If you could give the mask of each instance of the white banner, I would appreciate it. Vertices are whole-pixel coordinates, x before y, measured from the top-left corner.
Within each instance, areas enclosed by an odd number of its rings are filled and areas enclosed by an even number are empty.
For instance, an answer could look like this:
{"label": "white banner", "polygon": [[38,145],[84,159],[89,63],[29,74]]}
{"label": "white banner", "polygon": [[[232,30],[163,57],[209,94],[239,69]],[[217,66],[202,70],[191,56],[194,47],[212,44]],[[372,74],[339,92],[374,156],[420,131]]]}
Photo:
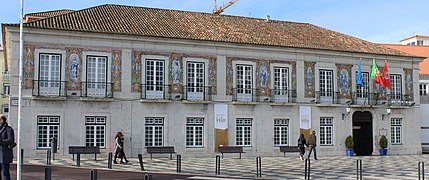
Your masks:
{"label": "white banner", "polygon": [[311,107],[307,106],[300,106],[300,128],[303,129],[311,129]]}
{"label": "white banner", "polygon": [[228,105],[226,104],[214,104],[215,123],[215,128],[218,129],[227,129],[228,127]]}

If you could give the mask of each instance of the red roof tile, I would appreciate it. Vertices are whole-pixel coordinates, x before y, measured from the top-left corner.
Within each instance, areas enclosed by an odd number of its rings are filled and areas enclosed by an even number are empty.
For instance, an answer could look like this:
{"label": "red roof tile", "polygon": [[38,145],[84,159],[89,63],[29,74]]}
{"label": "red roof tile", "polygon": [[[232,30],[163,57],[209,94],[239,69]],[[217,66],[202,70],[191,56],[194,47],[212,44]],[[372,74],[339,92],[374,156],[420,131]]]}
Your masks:
{"label": "red roof tile", "polygon": [[429,46],[412,46],[408,45],[390,44],[383,44],[383,46],[407,53],[413,55],[423,57],[428,57],[425,59],[420,63],[419,64],[419,73],[420,75],[429,74]]}

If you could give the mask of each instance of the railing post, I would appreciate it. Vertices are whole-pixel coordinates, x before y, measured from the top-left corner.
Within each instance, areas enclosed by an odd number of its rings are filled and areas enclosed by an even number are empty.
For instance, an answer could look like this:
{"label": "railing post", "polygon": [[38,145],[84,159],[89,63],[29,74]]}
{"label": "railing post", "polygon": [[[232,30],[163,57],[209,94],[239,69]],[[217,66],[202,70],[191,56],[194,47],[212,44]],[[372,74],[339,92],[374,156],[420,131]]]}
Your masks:
{"label": "railing post", "polygon": [[261,169],[261,157],[256,157],[256,165],[257,177],[261,177],[262,176]]}
{"label": "railing post", "polygon": [[108,169],[112,169],[112,156],[113,156],[112,152],[109,152],[108,157]]}
{"label": "railing post", "polygon": [[51,167],[45,167],[45,180],[51,180],[51,175],[52,175],[51,171]]}
{"label": "railing post", "polygon": [[215,173],[216,175],[220,175],[220,156],[218,155],[216,155],[216,162]]}
{"label": "railing post", "polygon": [[356,166],[357,172],[356,170],[357,180],[362,180],[363,176],[362,178],[362,159],[361,161],[360,159],[356,161]]}
{"label": "railing post", "polygon": [[51,149],[48,149],[47,152],[47,162],[46,160],[47,165],[51,165]]}
{"label": "railing post", "polygon": [[424,176],[425,178],[424,174],[425,176],[424,169],[424,162],[422,161],[420,162],[418,162],[418,178],[419,180],[423,180],[425,179]]}
{"label": "railing post", "polygon": [[178,154],[176,160],[177,160],[176,164],[177,163],[176,171],[177,173],[181,173],[181,156],[182,155]]}
{"label": "railing post", "polygon": [[144,167],[142,154],[138,154],[138,157],[140,165],[141,171],[144,171]]}
{"label": "railing post", "polygon": [[89,172],[91,173],[90,176],[90,180],[97,180],[97,170],[95,169],[93,169]]}

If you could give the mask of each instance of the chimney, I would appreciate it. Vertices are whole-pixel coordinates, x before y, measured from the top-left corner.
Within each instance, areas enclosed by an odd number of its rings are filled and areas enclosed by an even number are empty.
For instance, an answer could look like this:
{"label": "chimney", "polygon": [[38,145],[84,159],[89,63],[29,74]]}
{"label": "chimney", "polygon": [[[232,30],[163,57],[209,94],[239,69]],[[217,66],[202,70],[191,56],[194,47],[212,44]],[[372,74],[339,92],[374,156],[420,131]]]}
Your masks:
{"label": "chimney", "polygon": [[270,15],[267,15],[266,17],[266,21],[270,21]]}

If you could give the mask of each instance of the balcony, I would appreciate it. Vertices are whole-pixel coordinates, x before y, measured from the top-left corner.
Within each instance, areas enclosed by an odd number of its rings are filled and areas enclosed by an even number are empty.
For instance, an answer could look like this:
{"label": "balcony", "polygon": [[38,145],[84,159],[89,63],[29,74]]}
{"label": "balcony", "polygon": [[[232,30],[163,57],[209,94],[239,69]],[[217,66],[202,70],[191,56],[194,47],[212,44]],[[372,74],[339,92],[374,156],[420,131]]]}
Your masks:
{"label": "balcony", "polygon": [[2,81],[5,82],[9,82],[10,80],[10,74],[7,72],[3,72],[2,75]]}
{"label": "balcony", "polygon": [[67,96],[66,87],[66,81],[59,81],[41,80],[33,80],[33,85],[32,94],[33,96],[42,97],[65,97]]}
{"label": "balcony", "polygon": [[327,91],[316,91],[315,94],[315,101],[316,103],[325,104],[339,104],[339,98],[338,98],[340,93],[339,92]]}
{"label": "balcony", "polygon": [[212,100],[211,93],[211,87],[209,86],[183,86],[183,99],[190,101],[210,101]]}
{"label": "balcony", "polygon": [[81,85],[81,97],[98,98],[113,98],[113,91],[112,86],[113,88],[113,83],[103,82],[82,82]]}
{"label": "balcony", "polygon": [[233,101],[242,102],[259,102],[259,91],[258,89],[234,88],[233,89]]}
{"label": "balcony", "polygon": [[352,104],[355,105],[377,105],[379,97],[379,93],[361,93],[356,92],[352,93]]}
{"label": "balcony", "polygon": [[413,106],[415,103],[411,96],[410,95],[406,95],[399,93],[395,93],[397,94],[387,94],[387,99],[388,105],[397,106]]}
{"label": "balcony", "polygon": [[270,98],[270,102],[275,103],[295,103],[296,101],[296,92],[295,90],[281,89],[271,89],[270,92],[271,97]]}
{"label": "balcony", "polygon": [[[171,94],[171,86],[169,85],[165,85],[147,84],[141,84],[141,90],[140,97],[141,99],[150,100],[170,100],[172,95]],[[181,99],[181,95],[179,94],[174,97],[178,96],[178,99]]]}

